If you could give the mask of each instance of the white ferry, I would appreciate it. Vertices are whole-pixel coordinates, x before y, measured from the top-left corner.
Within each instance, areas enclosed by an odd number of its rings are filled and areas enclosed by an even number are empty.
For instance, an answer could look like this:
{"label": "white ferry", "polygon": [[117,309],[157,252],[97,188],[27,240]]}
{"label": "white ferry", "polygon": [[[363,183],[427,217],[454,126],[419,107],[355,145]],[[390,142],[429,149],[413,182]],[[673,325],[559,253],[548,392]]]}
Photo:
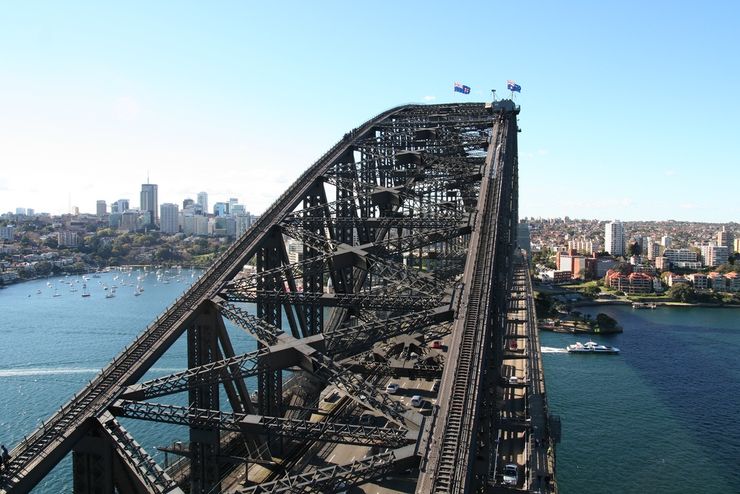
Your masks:
{"label": "white ferry", "polygon": [[598,344],[592,341],[589,341],[584,344],[577,342],[572,345],[568,345],[566,348],[569,353],[594,353],[613,354],[617,354],[620,352],[619,348],[603,345]]}
{"label": "white ferry", "polygon": [[632,308],[635,309],[655,309],[657,306],[657,304],[653,302],[648,303],[646,302],[633,302],[632,304]]}

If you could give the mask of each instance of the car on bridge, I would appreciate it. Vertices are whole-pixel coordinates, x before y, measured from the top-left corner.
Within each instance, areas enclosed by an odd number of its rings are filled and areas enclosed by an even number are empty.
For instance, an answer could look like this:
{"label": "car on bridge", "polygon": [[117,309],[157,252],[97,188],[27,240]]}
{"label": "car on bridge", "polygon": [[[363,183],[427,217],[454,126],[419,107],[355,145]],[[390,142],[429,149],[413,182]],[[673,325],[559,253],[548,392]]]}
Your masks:
{"label": "car on bridge", "polygon": [[506,485],[516,486],[518,483],[518,466],[515,464],[508,464],[504,466],[503,475],[503,484]]}
{"label": "car on bridge", "polygon": [[396,394],[398,391],[400,387],[398,383],[389,383],[386,387],[386,393],[389,394]]}

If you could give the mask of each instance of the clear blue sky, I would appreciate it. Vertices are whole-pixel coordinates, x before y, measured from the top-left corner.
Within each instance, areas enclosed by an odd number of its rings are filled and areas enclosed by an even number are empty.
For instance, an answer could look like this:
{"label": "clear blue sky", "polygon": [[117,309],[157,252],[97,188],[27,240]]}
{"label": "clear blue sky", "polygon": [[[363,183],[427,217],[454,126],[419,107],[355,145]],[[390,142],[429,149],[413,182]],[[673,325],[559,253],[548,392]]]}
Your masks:
{"label": "clear blue sky", "polygon": [[[520,83],[520,216],[739,221],[740,146],[739,142],[740,2],[573,2],[345,2],[73,2],[7,2],[0,17],[0,213],[24,206],[54,213],[66,212],[71,205],[92,213],[96,199],[128,198],[138,206],[138,192],[148,173],[160,189],[160,202],[178,202],[205,189],[213,202],[237,196],[253,213],[261,212],[311,163],[352,127],[389,107],[408,102],[484,101],[495,87],[502,96],[508,78]],[[470,96],[452,93],[455,80],[472,87]]]}

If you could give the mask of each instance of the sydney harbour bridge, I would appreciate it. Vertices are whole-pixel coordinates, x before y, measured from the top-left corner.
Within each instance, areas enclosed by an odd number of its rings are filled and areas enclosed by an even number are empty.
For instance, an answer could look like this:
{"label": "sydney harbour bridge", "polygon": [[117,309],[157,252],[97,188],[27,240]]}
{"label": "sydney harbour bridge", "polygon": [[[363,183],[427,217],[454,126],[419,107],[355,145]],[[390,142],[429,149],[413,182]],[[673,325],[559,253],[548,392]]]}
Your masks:
{"label": "sydney harbour bridge", "polygon": [[[518,208],[517,107],[511,99],[489,103],[410,105],[390,109],[350,131],[292,184],[238,240],[179,298],[154,321],[93,380],[11,450],[11,459],[0,474],[0,493],[28,493],[70,454],[74,493],[148,493],[377,492],[390,493],[555,492],[554,442],[559,432],[548,411],[526,254],[517,245]],[[176,461],[161,462],[161,454],[146,450],[121,423],[121,418],[180,425],[186,436],[161,449]],[[180,337],[187,340],[187,369],[145,381],[145,374]],[[246,332],[256,343],[256,349],[245,352],[234,345],[233,331]]]}

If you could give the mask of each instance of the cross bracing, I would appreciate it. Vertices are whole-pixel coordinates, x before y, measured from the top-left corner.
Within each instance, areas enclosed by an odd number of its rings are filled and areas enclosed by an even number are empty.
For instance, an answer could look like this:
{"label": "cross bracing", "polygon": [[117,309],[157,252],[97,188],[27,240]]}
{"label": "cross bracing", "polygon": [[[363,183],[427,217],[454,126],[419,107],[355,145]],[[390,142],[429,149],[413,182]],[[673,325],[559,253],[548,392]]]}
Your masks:
{"label": "cross bracing", "polygon": [[[506,249],[511,249],[510,226],[516,223],[516,148],[500,151],[503,143],[516,138],[516,107],[508,101],[491,108],[478,104],[409,105],[388,110],[351,131],[299,177],[184,295],[163,313],[93,381],[11,451],[13,459],[0,478],[1,492],[28,492],[71,450],[75,465],[98,465],[108,483],[96,487],[161,492],[182,488],[194,494],[212,492],[330,492],[382,478],[387,472],[413,469],[450,414],[429,416],[385,391],[390,376],[443,377],[443,392],[455,397],[455,388],[444,385],[452,349],[430,349],[431,341],[455,337],[455,329],[477,295],[461,276],[483,248],[493,272],[506,270]],[[183,425],[187,431],[187,468],[170,477],[112,416]],[[184,370],[142,382],[143,376],[179,337],[187,338],[188,362]],[[363,459],[310,467],[317,445],[373,446]],[[454,460],[467,472],[472,438],[471,430],[461,430]],[[125,469],[111,470],[87,446],[104,443]],[[236,348],[230,335],[242,329],[256,341],[257,350]],[[281,464],[270,475],[253,476],[256,465]],[[179,398],[184,405],[152,403],[158,397]],[[97,476],[75,478],[76,486],[91,482],[92,493]],[[245,458],[240,471],[223,458]],[[449,479],[468,489],[471,476]],[[477,415],[479,403],[468,399],[468,414]],[[497,180],[495,192],[483,196],[491,179]],[[383,425],[359,424],[360,420],[383,421]],[[491,233],[493,240],[479,240],[482,231]],[[433,398],[444,411],[445,396]],[[478,335],[471,341],[488,341],[491,337]],[[481,361],[495,356],[472,353]],[[475,420],[460,422],[472,430]],[[479,364],[468,366],[472,373],[483,367]],[[448,449],[439,462],[450,461]]]}

